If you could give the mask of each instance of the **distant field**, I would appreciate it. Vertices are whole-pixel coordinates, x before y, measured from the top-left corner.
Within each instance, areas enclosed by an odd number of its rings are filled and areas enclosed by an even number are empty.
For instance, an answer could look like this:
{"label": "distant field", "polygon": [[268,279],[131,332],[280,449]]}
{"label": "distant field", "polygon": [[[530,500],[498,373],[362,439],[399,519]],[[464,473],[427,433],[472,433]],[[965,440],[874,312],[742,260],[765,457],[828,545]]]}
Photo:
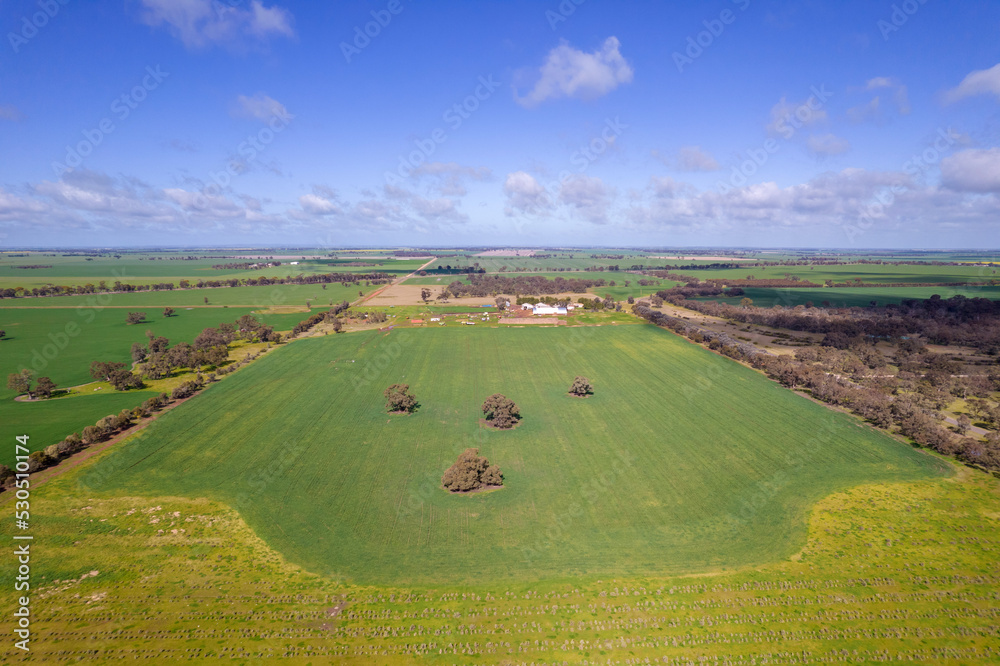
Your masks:
{"label": "distant field", "polygon": [[964,287],[956,284],[955,286],[919,287],[824,288],[792,288],[784,289],[762,288],[744,288],[745,296],[738,297],[703,299],[738,304],[745,297],[751,298],[756,307],[771,307],[775,305],[793,306],[811,302],[819,308],[826,300],[833,307],[868,306],[872,300],[881,305],[896,303],[906,299],[926,299],[936,294],[946,299],[959,294],[968,298],[981,298],[1000,299],[1000,287]]}
{"label": "distant field", "polygon": [[[656,328],[638,325],[504,329],[472,327],[345,334],[296,342],[254,364],[161,418],[156,426],[101,460],[83,479],[92,490],[119,495],[208,497],[237,506],[253,529],[282,554],[310,570],[364,582],[433,584],[531,580],[575,575],[630,576],[713,570],[774,561],[789,556],[804,544],[807,514],[815,501],[837,490],[862,483],[923,479],[944,473],[944,464],[774,384],[757,373]],[[474,446],[506,472],[504,489],[476,496],[453,496],[438,488],[442,472],[465,446]],[[517,401],[524,423],[512,432],[487,431],[478,426],[479,405],[487,395],[500,391]],[[381,391],[393,382],[409,383],[422,406],[414,416],[387,416]],[[564,393],[576,374],[588,376],[598,392],[584,401]]]}
{"label": "distant field", "polygon": [[[134,392],[121,393],[105,391],[100,395],[26,403],[14,402],[14,392],[6,388],[6,376],[23,368],[35,368],[38,376],[49,376],[62,388],[90,382],[89,365],[94,360],[131,363],[130,349],[133,342],[147,342],[145,331],[150,330],[175,342],[190,342],[203,328],[233,321],[252,310],[245,308],[199,308],[178,311],[176,316],[164,319],[161,309],[147,310],[148,323],[128,326],[125,322],[127,310],[115,309],[94,310],[48,309],[0,310],[0,329],[6,330],[7,338],[0,341],[0,441],[11,441],[15,435],[29,434],[37,447],[51,444],[111,413],[136,406],[149,396]],[[309,315],[296,313],[261,317],[263,321],[279,330],[287,330]],[[11,446],[0,449],[0,463],[9,464],[15,454]],[[66,335],[67,330],[79,330],[75,336]],[[79,329],[66,328],[74,323]]]}
{"label": "distant field", "polygon": [[207,297],[209,305],[236,305],[266,308],[277,305],[304,305],[308,299],[318,308],[345,300],[353,301],[359,298],[359,292],[370,293],[376,290],[378,286],[344,286],[336,283],[326,285],[325,290],[321,284],[302,284],[243,287],[226,287],[203,289],[191,289],[150,292],[81,295],[31,298],[0,299],[0,318],[5,308],[18,307],[70,307],[95,305],[161,308],[167,306],[199,306],[204,304]]}
{"label": "distant field", "polygon": [[865,282],[906,284],[931,282],[940,283],[963,283],[998,279],[999,266],[934,266],[859,264],[840,265],[743,267],[733,269],[711,270],[689,270],[684,273],[703,279],[744,279],[751,275],[758,279],[782,279],[786,273],[822,285],[826,279],[836,282],[849,282],[858,277]]}
{"label": "distant field", "polygon": [[[192,282],[199,280],[219,280],[236,278],[282,277],[334,272],[351,273],[386,272],[399,275],[411,272],[424,264],[427,260],[367,259],[362,257],[343,259],[279,259],[281,266],[255,270],[227,269],[213,269],[213,265],[240,263],[252,260],[244,257],[221,259],[180,260],[169,258],[177,255],[161,254],[164,259],[146,260],[134,255],[126,255],[119,259],[111,257],[99,257],[88,260],[83,257],[52,257],[34,254],[28,257],[12,257],[0,254],[0,288],[37,287],[47,284],[68,285],[96,284],[103,280],[109,285],[117,281],[135,284],[147,284],[161,282],[178,282],[184,278]],[[52,266],[48,268],[14,268],[28,265]],[[354,262],[371,263],[375,266],[349,266]]]}

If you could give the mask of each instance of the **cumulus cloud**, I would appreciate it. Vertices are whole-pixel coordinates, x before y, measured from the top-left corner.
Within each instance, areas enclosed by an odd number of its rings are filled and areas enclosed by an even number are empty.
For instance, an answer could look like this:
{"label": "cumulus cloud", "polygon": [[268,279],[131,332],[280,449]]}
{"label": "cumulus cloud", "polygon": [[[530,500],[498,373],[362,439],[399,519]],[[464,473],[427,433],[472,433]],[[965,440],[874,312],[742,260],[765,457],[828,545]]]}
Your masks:
{"label": "cumulus cloud", "polygon": [[720,168],[718,163],[712,155],[698,146],[686,146],[680,148],[677,158],[677,163],[680,170],[689,172],[708,171],[714,171]]}
{"label": "cumulus cloud", "polygon": [[912,180],[905,174],[893,172],[874,172],[861,169],[846,169],[839,172],[822,174],[805,183],[784,187],[768,182],[717,191],[694,192],[688,189],[683,196],[677,196],[681,188],[669,179],[651,181],[652,198],[634,202],[629,212],[631,221],[641,225],[700,227],[706,225],[736,225],[773,228],[805,227],[821,224],[839,224],[856,220],[861,211],[866,209],[875,195],[887,188],[902,190],[912,189]]}
{"label": "cumulus cloud", "polygon": [[1000,63],[988,69],[973,71],[967,75],[959,85],[945,93],[944,98],[945,103],[950,104],[972,96],[990,94],[1000,98]]}
{"label": "cumulus cloud", "polygon": [[579,174],[570,177],[561,184],[559,196],[559,200],[570,207],[584,218],[593,223],[603,224],[608,221],[607,216],[611,193],[609,189],[600,178]]}
{"label": "cumulus cloud", "polygon": [[258,92],[252,96],[238,95],[233,112],[233,116],[254,119],[266,122],[274,118],[285,120],[293,118],[288,112],[284,105],[262,92]]}
{"label": "cumulus cloud", "polygon": [[523,171],[517,171],[507,175],[504,183],[503,190],[506,196],[505,213],[508,217],[520,214],[532,214],[544,212],[551,210],[553,206],[550,196],[544,187],[531,175]]}
{"label": "cumulus cloud", "polygon": [[173,36],[181,40],[186,47],[194,49],[216,44],[237,45],[247,38],[261,44],[272,37],[293,37],[292,14],[286,10],[277,6],[266,7],[258,0],[252,0],[249,7],[234,6],[214,0],[140,0],[143,8],[140,20],[153,27],[164,25]]}
{"label": "cumulus cloud", "polygon": [[432,179],[434,189],[443,196],[463,196],[468,193],[464,183],[466,180],[483,181],[488,180],[493,175],[488,167],[476,167],[466,166],[453,162],[430,162],[419,166],[411,172],[411,176],[419,180],[426,177]]}
{"label": "cumulus cloud", "polygon": [[949,189],[961,192],[988,193],[1000,193],[1000,147],[989,149],[971,149],[962,151],[943,159],[940,166],[942,184]]}
{"label": "cumulus cloud", "polygon": [[782,97],[770,110],[770,119],[766,126],[766,130],[770,135],[790,138],[801,127],[808,127],[828,121],[828,115],[822,104],[814,95],[799,103],[792,103],[787,101],[786,97]]}
{"label": "cumulus cloud", "polygon": [[830,133],[819,135],[810,135],[807,140],[806,145],[809,150],[816,155],[825,156],[829,156],[842,154],[846,152],[850,149],[850,144],[848,140]]}
{"label": "cumulus cloud", "polygon": [[299,202],[303,211],[310,215],[318,216],[322,216],[334,214],[339,214],[343,212],[340,206],[335,201],[313,193],[299,196]]}
{"label": "cumulus cloud", "polygon": [[591,99],[605,95],[622,84],[631,82],[634,71],[619,51],[620,41],[613,36],[606,39],[601,48],[591,53],[586,53],[571,46],[565,41],[550,51],[545,62],[538,71],[538,78],[530,92],[522,97],[515,92],[515,100],[527,109],[548,100],[563,97]]}
{"label": "cumulus cloud", "polygon": [[910,113],[911,108],[908,96],[908,87],[891,77],[876,77],[866,81],[865,91],[886,90],[890,93],[899,113],[906,115]]}

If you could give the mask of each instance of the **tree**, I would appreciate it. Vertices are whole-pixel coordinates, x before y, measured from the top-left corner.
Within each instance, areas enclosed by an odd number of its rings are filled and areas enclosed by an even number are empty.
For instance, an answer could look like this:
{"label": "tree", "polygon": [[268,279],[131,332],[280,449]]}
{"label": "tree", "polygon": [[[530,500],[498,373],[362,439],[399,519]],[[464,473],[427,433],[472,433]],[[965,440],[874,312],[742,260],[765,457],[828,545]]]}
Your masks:
{"label": "tree", "polygon": [[748,297],[744,297],[740,302],[740,306],[744,308],[748,308],[752,306],[753,306],[753,301],[752,299]]}
{"label": "tree", "polygon": [[431,297],[432,293],[429,289],[425,288],[421,288],[421,299],[426,303],[429,299]]}
{"label": "tree", "polygon": [[146,360],[148,353],[146,346],[136,341],[131,347],[131,357],[134,363],[140,363]]}
{"label": "tree", "polygon": [[129,312],[126,319],[126,323],[130,325],[137,324],[144,322],[146,318],[146,312]]}
{"label": "tree", "polygon": [[19,372],[9,374],[7,382],[7,388],[14,391],[18,394],[28,394],[31,398],[31,385],[33,378],[33,372],[28,369],[23,369]]}
{"label": "tree", "polygon": [[36,395],[44,399],[49,399],[57,386],[48,376],[38,378],[35,390]]}
{"label": "tree", "polygon": [[101,362],[95,361],[91,363],[90,372],[92,378],[98,381],[109,381],[112,373],[126,369],[125,364],[118,362]]}
{"label": "tree", "polygon": [[0,339],[3,339],[6,335],[6,331],[4,330],[0,330]]}
{"label": "tree", "polygon": [[502,296],[498,296],[495,301],[498,311],[504,311],[507,303],[507,299]]}
{"label": "tree", "polygon": [[494,427],[500,429],[509,429],[514,427],[519,422],[520,418],[519,410],[514,402],[501,394],[494,394],[487,398],[482,405],[482,410],[487,421]]}
{"label": "tree", "polygon": [[123,369],[112,372],[108,378],[108,380],[116,391],[124,391],[135,388],[142,388],[143,384],[141,376],[135,374],[129,371]]}
{"label": "tree", "polygon": [[[968,433],[972,425],[972,421],[968,415],[963,414],[958,417],[957,422],[957,426],[959,433],[963,434],[963,435]],[[39,379],[39,384],[41,381]]]}
{"label": "tree", "polygon": [[206,306],[209,302],[209,300],[207,296],[205,297],[204,298],[204,304],[206,304]]}
{"label": "tree", "polygon": [[175,315],[175,310],[171,307],[165,307],[163,311],[163,315],[166,319],[167,318]]}
{"label": "tree", "polygon": [[582,397],[589,395],[593,393],[593,388],[588,379],[578,375],[574,380],[569,390],[570,394]]}
{"label": "tree", "polygon": [[331,321],[331,326],[334,332],[337,333],[341,332],[343,329],[343,324],[339,317],[333,317]]}
{"label": "tree", "polygon": [[498,466],[490,464],[487,458],[478,456],[478,449],[468,448],[461,454],[456,462],[446,470],[442,478],[442,485],[451,492],[467,492],[490,486],[501,486],[503,482],[503,476]]}
{"label": "tree", "polygon": [[415,398],[409,391],[409,386],[405,384],[393,384],[385,390],[384,395],[386,399],[386,410],[391,413],[409,413],[414,411],[417,406],[417,402]]}

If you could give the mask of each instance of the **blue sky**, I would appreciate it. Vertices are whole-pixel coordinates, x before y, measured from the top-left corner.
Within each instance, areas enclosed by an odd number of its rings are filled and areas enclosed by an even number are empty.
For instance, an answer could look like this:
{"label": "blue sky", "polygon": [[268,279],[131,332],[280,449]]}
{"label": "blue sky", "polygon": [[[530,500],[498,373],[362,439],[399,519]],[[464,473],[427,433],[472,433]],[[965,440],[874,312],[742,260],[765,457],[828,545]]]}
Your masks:
{"label": "blue sky", "polygon": [[419,2],[408,0],[333,3],[225,0],[29,1],[0,2],[0,247],[91,245],[578,245],[852,247],[998,247],[1000,238],[1000,3],[719,0],[715,2]]}

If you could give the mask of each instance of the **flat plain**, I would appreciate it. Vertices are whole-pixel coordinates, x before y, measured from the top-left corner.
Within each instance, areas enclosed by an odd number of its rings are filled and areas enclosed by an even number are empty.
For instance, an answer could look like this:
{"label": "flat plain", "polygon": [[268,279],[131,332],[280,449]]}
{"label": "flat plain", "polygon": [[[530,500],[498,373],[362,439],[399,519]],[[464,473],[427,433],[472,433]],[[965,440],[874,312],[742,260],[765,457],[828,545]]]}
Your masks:
{"label": "flat plain", "polygon": [[[120,495],[208,497],[237,507],[254,530],[288,559],[309,569],[364,583],[472,583],[478,580],[535,580],[553,576],[685,573],[759,564],[787,557],[803,545],[807,512],[823,496],[858,483],[929,478],[946,472],[939,461],[773,384],[754,372],[649,325],[596,326],[463,330],[451,327],[342,334],[297,342],[265,358],[168,414],[92,468],[93,490]],[[502,467],[507,479],[501,491],[455,497],[440,488],[441,473],[469,445]],[[488,431],[479,424],[481,400],[499,391],[517,402],[525,419],[513,432]],[[412,415],[386,415],[381,391],[395,382],[408,383],[422,406]],[[596,394],[583,400],[566,394],[574,375],[588,376]]]}

